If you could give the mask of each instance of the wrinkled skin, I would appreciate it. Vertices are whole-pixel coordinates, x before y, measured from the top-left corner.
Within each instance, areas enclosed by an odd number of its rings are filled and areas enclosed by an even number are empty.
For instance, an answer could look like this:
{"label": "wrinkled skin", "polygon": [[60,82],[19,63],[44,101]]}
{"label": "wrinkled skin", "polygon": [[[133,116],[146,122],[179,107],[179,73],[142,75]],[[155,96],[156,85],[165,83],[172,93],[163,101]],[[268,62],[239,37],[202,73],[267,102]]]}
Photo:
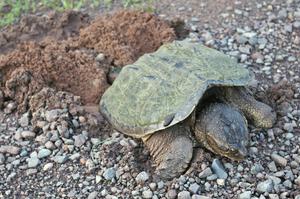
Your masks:
{"label": "wrinkled skin", "polygon": [[190,121],[181,123],[161,131],[157,132],[143,140],[146,146],[149,150],[157,166],[156,171],[162,178],[169,179],[176,177],[183,173],[188,166],[192,156],[192,140],[190,135],[194,133],[196,139],[202,146],[216,154],[227,157],[233,160],[243,160],[247,154],[247,146],[249,139],[247,124],[247,120],[255,126],[262,128],[268,128],[272,127],[276,119],[276,115],[269,106],[258,101],[243,87],[221,87],[213,90],[213,94],[210,97],[217,99],[201,108],[193,117],[188,117]]}
{"label": "wrinkled skin", "polygon": [[249,137],[247,125],[247,121],[243,115],[239,111],[232,107],[224,103],[211,103],[204,107],[196,118],[194,134],[197,141],[200,143],[206,148],[215,153],[229,158],[235,160],[242,160],[247,154],[247,150],[246,146],[248,142]]}

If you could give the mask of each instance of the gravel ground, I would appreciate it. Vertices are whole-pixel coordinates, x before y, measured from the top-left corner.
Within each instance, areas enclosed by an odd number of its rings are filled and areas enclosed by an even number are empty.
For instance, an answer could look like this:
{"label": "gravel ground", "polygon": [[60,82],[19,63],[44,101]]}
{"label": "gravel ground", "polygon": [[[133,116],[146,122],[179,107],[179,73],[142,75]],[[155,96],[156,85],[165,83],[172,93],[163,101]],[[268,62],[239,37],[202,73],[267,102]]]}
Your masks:
{"label": "gravel ground", "polygon": [[[38,109],[32,114],[27,113],[17,116],[12,112],[17,108],[14,102],[6,103],[4,110],[0,112],[0,198],[104,198],[108,199],[123,198],[168,198],[189,199],[224,198],[255,199],[300,198],[300,79],[299,59],[300,55],[300,0],[274,1],[227,1],[221,0],[200,2],[195,0],[179,1],[163,0],[157,9],[159,15],[166,19],[182,18],[190,31],[189,37],[226,53],[236,58],[254,73],[258,81],[253,83],[254,91],[260,99],[273,106],[278,114],[278,119],[273,129],[256,129],[250,126],[251,138],[248,158],[241,162],[233,162],[197,148],[191,168],[183,175],[171,181],[163,181],[154,175],[148,152],[139,141],[110,130],[108,125],[94,107],[85,107],[86,111],[76,105],[76,98],[69,93],[60,93],[59,96],[66,96],[64,103],[75,104],[72,109],[62,108],[49,110],[42,108]],[[94,133],[98,131],[104,132],[100,136]]]}

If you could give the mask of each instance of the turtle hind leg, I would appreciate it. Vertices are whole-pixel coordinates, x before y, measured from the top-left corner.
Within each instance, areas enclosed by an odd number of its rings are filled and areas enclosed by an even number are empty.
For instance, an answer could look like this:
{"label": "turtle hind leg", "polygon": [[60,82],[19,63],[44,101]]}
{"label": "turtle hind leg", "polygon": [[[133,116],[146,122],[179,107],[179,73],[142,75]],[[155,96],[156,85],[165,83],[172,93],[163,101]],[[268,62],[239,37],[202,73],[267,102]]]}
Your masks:
{"label": "turtle hind leg", "polygon": [[171,179],[180,176],[188,167],[192,157],[193,149],[193,144],[191,139],[189,130],[185,126],[181,125],[176,125],[155,133],[152,136],[143,142],[150,151],[151,156],[154,160],[156,167],[156,172],[160,178],[167,179]]}
{"label": "turtle hind leg", "polygon": [[223,93],[222,97],[225,97],[225,101],[229,103],[242,111],[248,120],[252,122],[256,127],[267,128],[271,128],[274,124],[276,120],[276,114],[272,109],[270,106],[261,102],[257,101],[254,97],[246,88],[242,87],[224,87],[226,88],[222,88],[224,93]]}

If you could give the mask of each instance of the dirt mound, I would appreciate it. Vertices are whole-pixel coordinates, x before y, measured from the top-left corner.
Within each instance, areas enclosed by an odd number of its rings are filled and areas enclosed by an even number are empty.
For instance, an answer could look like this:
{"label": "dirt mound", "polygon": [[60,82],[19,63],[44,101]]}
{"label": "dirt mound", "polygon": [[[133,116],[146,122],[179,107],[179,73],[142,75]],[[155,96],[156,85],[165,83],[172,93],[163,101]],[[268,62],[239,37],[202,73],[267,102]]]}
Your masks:
{"label": "dirt mound", "polygon": [[81,105],[81,101],[79,96],[75,96],[72,94],[67,92],[61,91],[57,91],[53,89],[48,87],[45,87],[31,97],[29,102],[31,111],[34,112],[41,108],[50,110],[53,109],[64,109],[68,108],[70,112],[70,113],[74,114],[79,111],[78,110],[80,105]]}
{"label": "dirt mound", "polygon": [[106,73],[109,68],[104,66],[100,67],[96,64],[95,59],[92,55],[88,54],[86,50],[71,49],[71,46],[66,42],[56,42],[49,40],[40,43],[30,42],[20,46],[20,47],[5,56],[0,56],[0,69],[3,75],[5,74],[2,81],[5,82],[4,94],[8,97],[16,100],[20,107],[18,109],[26,110],[28,104],[29,96],[38,91],[45,86],[55,88],[59,90],[67,91],[79,96],[81,96],[84,103],[97,103],[101,95],[107,87]]}
{"label": "dirt mound", "polygon": [[[11,99],[17,102],[19,111],[24,112],[30,108],[30,98],[45,87],[53,88],[58,91],[66,91],[81,97],[83,104],[91,104],[98,103],[103,93],[108,86],[107,79],[108,73],[112,65],[122,66],[135,61],[143,54],[155,51],[161,44],[171,41],[175,39],[175,34],[173,30],[167,23],[148,13],[133,11],[121,11],[111,16],[107,16],[97,19],[89,26],[81,30],[79,36],[74,36],[86,17],[80,13],[74,12],[68,12],[62,15],[58,21],[51,21],[46,16],[27,18],[21,20],[21,24],[7,31],[2,31],[1,35],[8,35],[12,32],[14,33],[10,40],[14,41],[12,46],[24,40],[36,40],[24,42],[16,47],[14,50],[0,56],[0,60],[1,88],[3,91],[5,99]],[[99,52],[105,54],[104,59],[98,59]],[[10,45],[8,41],[7,45],[2,45],[2,49],[9,49]],[[58,42],[57,39],[65,39]]]}
{"label": "dirt mound", "polygon": [[79,45],[85,47],[94,49],[104,54],[111,60],[113,65],[117,66],[121,66],[132,63],[139,57],[145,53],[149,53],[154,51],[165,42],[173,41],[176,37],[173,29],[168,24],[152,14],[134,11],[129,12],[127,11],[119,11],[115,15],[98,18],[91,23],[91,25],[81,30],[79,38]]}
{"label": "dirt mound", "polygon": [[73,11],[68,11],[63,13],[52,12],[47,15],[40,16],[34,15],[28,15],[22,18],[18,24],[8,27],[4,29],[0,30],[0,52],[4,53],[9,51],[15,48],[17,44],[26,41],[39,41],[46,37],[50,37],[57,40],[67,39],[68,37],[77,36],[79,32],[79,29],[87,25],[88,25],[89,19],[88,15],[79,12]]}

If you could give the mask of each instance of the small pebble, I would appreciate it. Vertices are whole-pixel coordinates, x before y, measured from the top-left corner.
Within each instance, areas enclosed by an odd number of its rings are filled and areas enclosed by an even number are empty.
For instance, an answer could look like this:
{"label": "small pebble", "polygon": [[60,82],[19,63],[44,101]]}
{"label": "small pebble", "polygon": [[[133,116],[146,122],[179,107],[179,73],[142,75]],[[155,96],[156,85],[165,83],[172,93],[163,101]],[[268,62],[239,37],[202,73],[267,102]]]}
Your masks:
{"label": "small pebble", "polygon": [[157,186],[156,183],[150,183],[149,186],[152,191],[155,191]]}
{"label": "small pebble", "polygon": [[43,170],[46,171],[51,170],[49,169],[53,168],[53,163],[48,163],[44,165]]}
{"label": "small pebble", "polygon": [[221,186],[225,186],[225,179],[217,179],[217,184]]}
{"label": "small pebble", "polygon": [[151,190],[146,190],[142,192],[142,194],[143,198],[147,199],[151,199],[153,195],[153,194]]}
{"label": "small pebble", "polygon": [[74,145],[77,147],[82,147],[80,146],[84,145],[87,140],[87,137],[82,134],[75,136],[73,136],[74,141]]}
{"label": "small pebble", "polygon": [[300,188],[300,174],[296,180],[295,178],[295,184],[297,184]]}
{"label": "small pebble", "polygon": [[64,155],[57,155],[59,156],[55,156],[52,158],[54,162],[61,164],[65,163],[68,159],[68,156]]}
{"label": "small pebble", "polygon": [[54,144],[52,143],[54,142],[48,141],[45,143],[45,147],[48,149],[55,149],[56,148]]}
{"label": "small pebble", "polygon": [[225,179],[229,176],[228,175],[225,170],[221,162],[219,161],[221,160],[215,159],[214,158],[212,165],[212,169],[214,173],[218,176],[218,178]]}
{"label": "small pebble", "polygon": [[261,182],[259,182],[256,188],[257,191],[261,193],[266,193],[264,192],[270,193],[273,189],[273,181],[269,179],[268,180]]}
{"label": "small pebble", "polygon": [[50,110],[45,112],[45,117],[48,122],[52,122],[56,120],[62,112],[60,109],[53,109],[55,110]]}
{"label": "small pebble", "polygon": [[205,178],[213,174],[211,168],[209,168],[209,167],[205,169],[198,174],[198,177],[201,178]]}
{"label": "small pebble", "polygon": [[116,172],[115,168],[111,167],[111,168],[106,169],[104,173],[103,172],[103,177],[107,180],[111,180],[116,176]]}
{"label": "small pebble", "polygon": [[79,154],[81,153],[76,153],[72,154],[69,158],[71,160],[75,160],[79,159],[81,155]]}
{"label": "small pebble", "polygon": [[28,167],[29,168],[33,168],[37,167],[40,163],[40,160],[36,157],[32,157],[27,159]]}
{"label": "small pebble", "polygon": [[251,197],[251,191],[246,191],[244,192],[240,194],[239,193],[238,199],[250,199]]}
{"label": "small pebble", "polygon": [[44,158],[48,156],[52,153],[51,150],[47,149],[43,149],[39,150],[37,157],[40,158],[38,159]]}
{"label": "small pebble", "polygon": [[289,132],[292,132],[294,127],[293,124],[294,123],[285,123],[283,127],[283,129]]}
{"label": "small pebble", "polygon": [[5,163],[5,157],[1,152],[0,154],[0,165],[4,163]]}
{"label": "small pebble", "polygon": [[196,183],[194,183],[189,186],[189,191],[193,193],[197,193],[200,188],[200,186]]}
{"label": "small pebble", "polygon": [[213,174],[211,175],[206,178],[208,181],[212,181],[217,179],[219,177],[215,174]]}
{"label": "small pebble", "polygon": [[167,193],[167,198],[170,199],[175,199],[177,195],[177,194],[176,190],[172,189],[170,189]]}
{"label": "small pebble", "polygon": [[20,148],[15,146],[7,145],[4,145],[0,146],[0,153],[7,153],[13,155],[18,155],[20,152]]}
{"label": "small pebble", "polygon": [[96,191],[94,191],[89,194],[87,199],[96,199],[98,194],[98,192]]}
{"label": "small pebble", "polygon": [[195,195],[195,193],[192,197],[192,199],[212,199],[212,198],[207,196],[201,195]]}
{"label": "small pebble", "polygon": [[279,199],[279,195],[277,194],[269,194],[269,198],[272,199]]}
{"label": "small pebble", "polygon": [[103,61],[104,59],[105,61],[105,55],[103,53],[99,53],[96,57],[96,59],[95,60],[99,62]]}
{"label": "small pebble", "polygon": [[137,175],[135,179],[138,184],[144,184],[149,178],[149,176],[147,172],[143,171]]}
{"label": "small pebble", "polygon": [[30,131],[22,131],[21,134],[22,138],[27,139],[31,139],[35,138],[36,134],[34,132]]}
{"label": "small pebble", "polygon": [[187,191],[183,191],[179,192],[177,197],[179,198],[177,199],[191,199],[190,193]]}
{"label": "small pebble", "polygon": [[30,120],[29,117],[29,112],[28,112],[26,113],[25,113],[21,116],[19,120],[18,120],[21,127],[27,127],[28,126],[30,121],[28,120]]}
{"label": "small pebble", "polygon": [[281,166],[285,167],[287,164],[287,159],[286,159],[283,157],[275,153],[272,153],[271,157],[274,162],[280,166]]}

